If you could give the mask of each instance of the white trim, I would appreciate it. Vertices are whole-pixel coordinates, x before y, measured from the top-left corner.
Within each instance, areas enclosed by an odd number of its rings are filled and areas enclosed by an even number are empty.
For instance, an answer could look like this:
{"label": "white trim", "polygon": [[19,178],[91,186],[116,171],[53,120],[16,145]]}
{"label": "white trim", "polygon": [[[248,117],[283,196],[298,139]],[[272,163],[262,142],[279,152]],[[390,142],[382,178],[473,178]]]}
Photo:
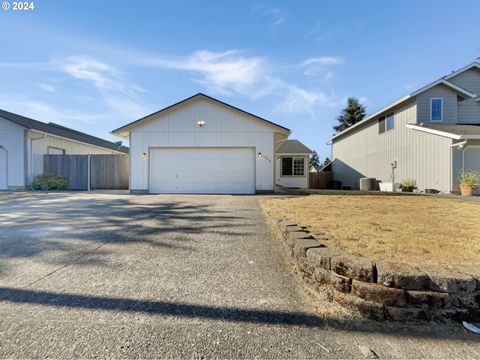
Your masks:
{"label": "white trim", "polygon": [[457,140],[461,140],[463,138],[459,135],[458,135],[442,131],[423,127],[419,125],[413,124],[406,124],[406,127],[412,129],[432,134],[441,136],[446,137]]}
{"label": "white trim", "polygon": [[446,86],[450,87],[459,92],[463,94],[472,98],[476,98],[476,94],[470,92],[444,79],[440,79],[436,81],[414,92],[410,94],[412,96],[416,96],[421,93],[434,87],[442,84]]}
{"label": "white trim", "polygon": [[479,69],[480,69],[480,64],[476,61],[472,63],[471,63],[468,65],[456,71],[455,71],[448,75],[443,78],[447,80],[463,72],[475,67]]}
{"label": "white trim", "polygon": [[[306,171],[305,167],[307,166],[307,160],[306,155],[300,156],[294,156],[287,154],[287,155],[280,157],[280,178],[297,178],[306,177],[309,172],[310,171]],[[292,175],[283,175],[283,161],[282,163],[283,158],[291,158],[292,160]],[[294,167],[295,159],[303,159],[304,163],[304,174],[302,175],[294,175],[295,170]]]}
{"label": "white trim", "polygon": [[460,135],[447,132],[428,128],[426,128],[422,126],[414,124],[406,124],[406,127],[412,129],[424,132],[449,138],[457,140],[471,140],[480,139],[480,135]]}
{"label": "white trim", "polygon": [[[443,117],[444,119],[443,113],[444,101],[443,97],[437,97],[435,98],[431,98],[430,101],[430,121],[433,122],[443,122]],[[433,100],[441,100],[441,119],[439,120],[433,120],[432,117],[433,104]]]}

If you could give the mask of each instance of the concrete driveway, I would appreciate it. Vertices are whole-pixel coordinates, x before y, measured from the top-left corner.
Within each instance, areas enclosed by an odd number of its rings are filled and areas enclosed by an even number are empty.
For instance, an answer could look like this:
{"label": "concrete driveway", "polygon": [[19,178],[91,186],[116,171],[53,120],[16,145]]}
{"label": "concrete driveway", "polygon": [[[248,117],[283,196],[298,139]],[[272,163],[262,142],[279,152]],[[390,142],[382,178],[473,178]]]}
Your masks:
{"label": "concrete driveway", "polygon": [[456,325],[443,326],[409,327],[327,317],[329,304],[314,302],[294,275],[279,243],[274,240],[255,196],[133,196],[126,194],[40,193],[21,196],[0,196],[0,358],[21,357],[98,357],[279,358],[357,358],[365,357],[358,345],[372,348],[381,357],[407,357],[480,358],[479,337],[465,333]]}

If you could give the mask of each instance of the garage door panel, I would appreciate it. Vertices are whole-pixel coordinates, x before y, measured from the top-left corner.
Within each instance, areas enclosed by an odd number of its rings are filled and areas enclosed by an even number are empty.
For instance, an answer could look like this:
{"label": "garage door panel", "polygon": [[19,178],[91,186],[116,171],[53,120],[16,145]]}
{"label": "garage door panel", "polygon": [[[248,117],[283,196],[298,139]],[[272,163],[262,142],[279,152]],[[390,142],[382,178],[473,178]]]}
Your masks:
{"label": "garage door panel", "polygon": [[155,148],[151,150],[150,169],[150,191],[154,193],[234,193],[249,194],[255,192],[254,173],[254,148]]}

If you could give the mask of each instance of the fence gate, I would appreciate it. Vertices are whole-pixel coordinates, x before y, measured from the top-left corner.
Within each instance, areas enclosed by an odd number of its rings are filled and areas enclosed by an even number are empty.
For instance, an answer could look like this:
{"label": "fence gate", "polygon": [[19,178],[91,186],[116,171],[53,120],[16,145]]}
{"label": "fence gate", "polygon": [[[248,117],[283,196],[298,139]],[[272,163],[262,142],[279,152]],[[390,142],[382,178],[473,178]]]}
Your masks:
{"label": "fence gate", "polygon": [[68,190],[89,190],[112,189],[128,189],[129,185],[129,162],[128,155],[118,154],[107,154],[103,155],[44,155],[44,173],[52,173],[63,177],[68,181]]}

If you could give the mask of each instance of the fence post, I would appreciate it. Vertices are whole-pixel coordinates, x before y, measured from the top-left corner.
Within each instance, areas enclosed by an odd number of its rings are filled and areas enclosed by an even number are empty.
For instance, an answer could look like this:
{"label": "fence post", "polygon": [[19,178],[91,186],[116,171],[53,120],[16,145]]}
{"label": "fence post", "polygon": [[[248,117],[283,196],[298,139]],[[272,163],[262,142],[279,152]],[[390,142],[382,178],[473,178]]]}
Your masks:
{"label": "fence post", "polygon": [[90,191],[91,189],[91,156],[89,153],[88,158],[88,162],[87,169],[88,167],[87,176],[87,191]]}

